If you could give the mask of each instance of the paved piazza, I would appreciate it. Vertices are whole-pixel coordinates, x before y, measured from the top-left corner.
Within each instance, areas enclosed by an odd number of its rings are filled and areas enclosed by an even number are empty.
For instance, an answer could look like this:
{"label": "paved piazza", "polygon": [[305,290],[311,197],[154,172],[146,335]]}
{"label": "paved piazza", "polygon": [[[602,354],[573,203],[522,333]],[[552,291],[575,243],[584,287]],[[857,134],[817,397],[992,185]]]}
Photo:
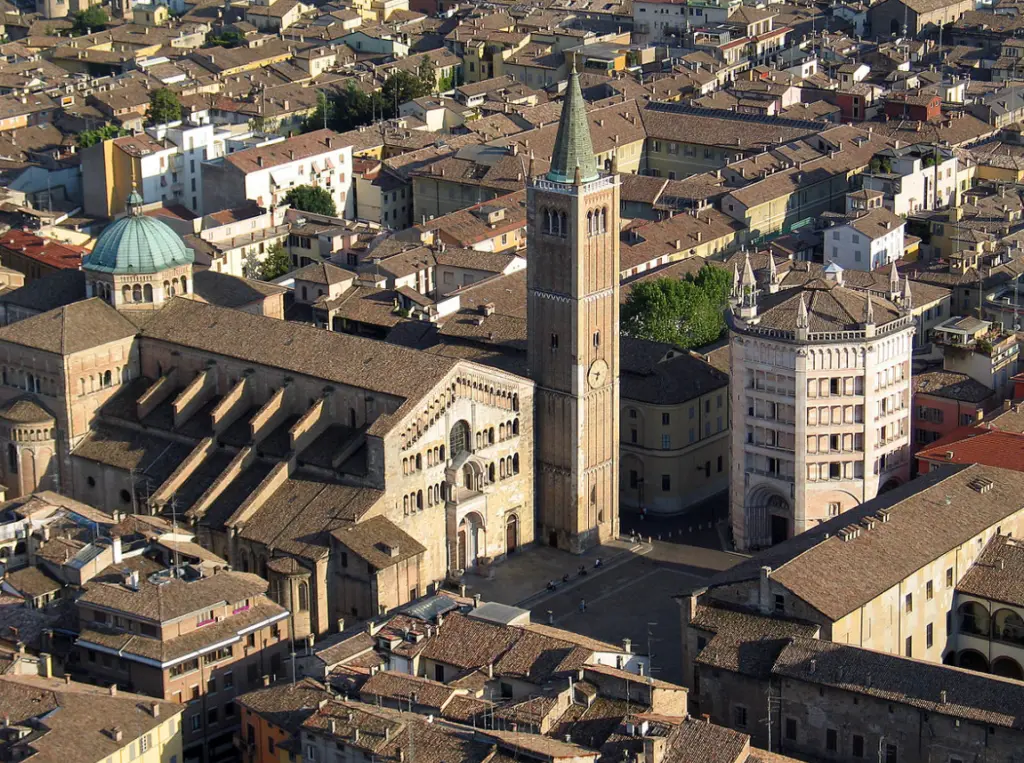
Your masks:
{"label": "paved piazza", "polygon": [[[613,643],[629,637],[638,651],[647,653],[649,642],[655,677],[678,682],[681,678],[679,650],[680,628],[678,606],[672,597],[699,586],[715,572],[726,569],[741,560],[741,556],[712,549],[655,540],[652,544],[620,542],[593,550],[582,556],[572,556],[547,547],[533,548],[495,568],[490,579],[466,576],[467,594],[479,593],[483,599],[530,608],[534,622],[548,623]],[[576,571],[580,564],[586,564],[588,575],[580,577]],[[557,580],[556,590],[548,592],[545,585],[552,580]],[[595,571],[593,564],[599,556],[604,565]],[[570,574],[569,583],[562,583],[562,575]],[[580,611],[581,600],[586,601],[586,611]]]}

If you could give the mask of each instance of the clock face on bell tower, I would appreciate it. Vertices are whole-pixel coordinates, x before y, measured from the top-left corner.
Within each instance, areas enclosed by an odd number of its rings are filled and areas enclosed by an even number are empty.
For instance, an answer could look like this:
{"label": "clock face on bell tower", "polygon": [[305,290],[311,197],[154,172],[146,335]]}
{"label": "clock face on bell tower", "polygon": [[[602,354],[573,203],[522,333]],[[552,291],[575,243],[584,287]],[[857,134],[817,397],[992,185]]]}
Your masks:
{"label": "clock face on bell tower", "polygon": [[607,382],[609,374],[608,364],[602,359],[598,359],[591,364],[588,376],[588,382],[593,389],[603,386]]}

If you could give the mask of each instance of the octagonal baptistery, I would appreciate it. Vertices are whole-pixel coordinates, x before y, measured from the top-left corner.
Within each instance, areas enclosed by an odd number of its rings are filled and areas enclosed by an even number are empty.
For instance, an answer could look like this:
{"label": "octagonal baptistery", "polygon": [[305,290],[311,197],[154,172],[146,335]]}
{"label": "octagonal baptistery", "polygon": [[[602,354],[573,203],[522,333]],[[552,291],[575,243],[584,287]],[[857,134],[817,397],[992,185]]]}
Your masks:
{"label": "octagonal baptistery", "polygon": [[100,235],[92,252],[84,259],[82,267],[86,274],[88,296],[99,296],[118,309],[154,309],[175,295],[191,293],[194,252],[186,247],[176,232],[161,220],[142,215],[142,198],[134,191],[127,199],[127,214],[110,225]]}

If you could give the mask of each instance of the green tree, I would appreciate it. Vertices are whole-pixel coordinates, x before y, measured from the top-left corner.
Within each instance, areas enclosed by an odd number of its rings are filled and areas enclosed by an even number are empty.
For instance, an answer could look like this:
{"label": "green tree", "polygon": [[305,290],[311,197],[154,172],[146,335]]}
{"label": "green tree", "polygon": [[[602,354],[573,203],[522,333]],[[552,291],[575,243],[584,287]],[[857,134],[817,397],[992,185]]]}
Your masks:
{"label": "green tree", "polygon": [[327,127],[333,129],[337,129],[336,125],[337,121],[334,116],[336,110],[334,104],[323,91],[317,91],[317,104],[314,112],[306,117],[303,121],[301,126],[302,132],[310,132]]}
{"label": "green tree", "polygon": [[385,81],[380,94],[385,118],[392,118],[397,116],[397,108],[403,103],[432,94],[437,82],[433,80],[426,82],[418,76],[405,71],[397,70]]}
{"label": "green tree", "polygon": [[430,86],[432,92],[437,86],[437,77],[435,64],[429,56],[424,55],[421,60],[417,70],[417,76],[421,82]]}
{"label": "green tree", "polygon": [[259,279],[267,281],[277,278],[289,272],[292,268],[292,264],[291,257],[280,243],[276,243],[269,247],[265,257],[259,265],[258,274]]}
{"label": "green tree", "polygon": [[147,113],[147,119],[150,124],[162,124],[182,120],[182,107],[177,94],[168,88],[164,87],[151,92],[149,107]]}
{"label": "green tree", "polygon": [[76,138],[77,143],[80,148],[87,148],[103,141],[123,136],[130,134],[130,132],[120,127],[111,124],[107,124],[100,127],[79,133]]}
{"label": "green tree", "polygon": [[[388,78],[380,91],[369,94],[357,88],[353,82],[349,82],[347,87],[328,96],[322,92],[318,94],[316,110],[302,121],[301,132],[311,132],[325,127],[342,132],[369,125],[378,120],[394,118],[397,114],[397,107],[408,101],[431,94],[436,89],[436,81],[433,77],[434,65],[425,55],[417,75],[404,71],[394,71]],[[421,78],[420,74],[430,75],[430,81]]]}
{"label": "green tree", "polygon": [[97,5],[95,5],[75,13],[72,20],[73,22],[72,33],[76,35],[81,35],[97,31],[104,29],[109,21],[109,17],[104,9]]}
{"label": "green tree", "polygon": [[207,42],[213,46],[226,47],[234,47],[245,41],[245,36],[236,30],[225,31],[218,35],[213,33],[208,33]]}
{"label": "green tree", "polygon": [[336,216],[336,205],[328,190],[322,187],[316,187],[308,185],[301,185],[289,189],[284,202],[296,209],[321,215]]}
{"label": "green tree", "polygon": [[728,302],[732,288],[732,281],[731,272],[723,268],[704,265],[693,279],[694,283],[705,292],[715,305],[721,305],[723,313]]}
{"label": "green tree", "polygon": [[727,303],[731,281],[727,271],[706,264],[696,277],[690,276],[682,280],[664,278],[640,283],[634,286],[621,311],[621,330],[629,336],[674,344],[686,348],[698,347],[716,340],[725,328],[724,313]]}

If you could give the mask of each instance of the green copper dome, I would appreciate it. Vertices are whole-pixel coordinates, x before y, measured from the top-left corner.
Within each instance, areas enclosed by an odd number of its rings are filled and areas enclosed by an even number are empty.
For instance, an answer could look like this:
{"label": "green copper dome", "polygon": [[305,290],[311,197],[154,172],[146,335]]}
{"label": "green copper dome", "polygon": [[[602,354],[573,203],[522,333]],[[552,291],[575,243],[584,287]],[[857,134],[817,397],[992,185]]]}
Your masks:
{"label": "green copper dome", "polygon": [[151,274],[184,265],[194,263],[194,253],[184,245],[177,233],[160,220],[140,214],[140,199],[129,196],[129,214],[108,226],[101,234],[93,250],[83,261],[83,270],[117,274]]}
{"label": "green copper dome", "polygon": [[599,177],[595,161],[593,146],[578,74],[574,65],[570,76],[555,143],[551,165],[546,177],[553,182],[574,183],[577,167],[580,172],[580,180],[585,183],[595,180]]}

